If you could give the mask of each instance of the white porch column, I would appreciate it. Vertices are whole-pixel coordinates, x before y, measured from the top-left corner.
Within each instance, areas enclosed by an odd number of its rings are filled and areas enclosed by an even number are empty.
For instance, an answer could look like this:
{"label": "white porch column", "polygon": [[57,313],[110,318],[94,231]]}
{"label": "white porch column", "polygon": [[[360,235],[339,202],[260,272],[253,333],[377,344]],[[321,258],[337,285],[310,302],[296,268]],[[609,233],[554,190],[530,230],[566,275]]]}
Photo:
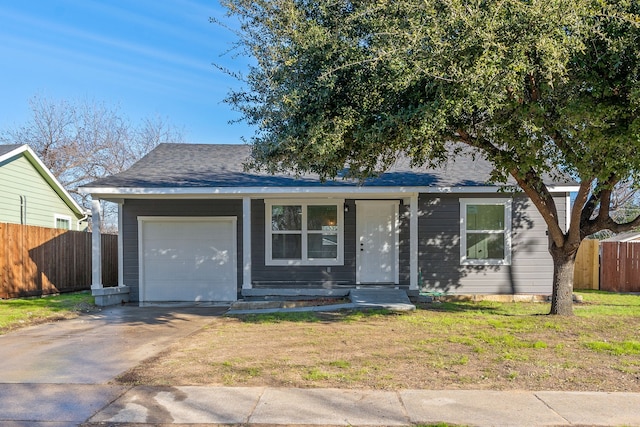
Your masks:
{"label": "white porch column", "polygon": [[418,231],[418,194],[412,196],[410,202],[410,269],[410,290],[419,291],[418,263],[418,242],[419,238]]}
{"label": "white porch column", "polygon": [[242,289],[252,289],[252,277],[251,270],[252,266],[251,257],[251,197],[243,197],[243,219],[242,223],[243,225],[243,280]]}
{"label": "white porch column", "polygon": [[123,229],[123,207],[124,201],[118,202],[118,286],[120,287],[124,286],[124,277],[123,268],[124,264],[123,237],[124,232]]}
{"label": "white porch column", "polygon": [[101,245],[101,235],[100,231],[101,225],[101,216],[100,203],[99,199],[93,199],[91,203],[92,211],[92,217],[91,221],[92,225],[92,282],[91,289],[103,289],[102,278],[102,268]]}
{"label": "white porch column", "polygon": [[571,201],[571,197],[570,193],[566,193],[565,204],[566,202],[565,213],[566,211],[565,228],[565,232],[568,234],[571,223],[571,213],[572,215],[571,208],[572,208]]}

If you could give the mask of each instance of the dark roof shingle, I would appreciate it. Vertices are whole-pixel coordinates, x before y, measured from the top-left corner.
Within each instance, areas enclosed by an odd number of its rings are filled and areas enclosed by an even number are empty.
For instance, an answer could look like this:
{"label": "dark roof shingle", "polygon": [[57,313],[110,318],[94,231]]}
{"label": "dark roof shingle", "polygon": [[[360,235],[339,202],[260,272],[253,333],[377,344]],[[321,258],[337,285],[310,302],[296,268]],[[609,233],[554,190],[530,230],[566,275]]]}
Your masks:
{"label": "dark roof shingle", "polygon": [[[244,165],[250,154],[251,147],[247,145],[221,144],[161,144],[124,172],[92,182],[85,187],[94,188],[171,188],[180,187],[189,188],[208,187],[313,187],[358,186],[359,182],[339,178],[322,183],[316,175],[310,174],[298,177],[286,174],[277,174],[273,175],[263,172],[245,171]],[[378,177],[366,180],[362,186],[375,187],[418,186],[441,187],[480,186],[490,185],[491,164],[479,156],[463,155],[435,169],[411,168],[407,159],[401,159],[385,173]],[[560,184],[574,183],[568,181]]]}

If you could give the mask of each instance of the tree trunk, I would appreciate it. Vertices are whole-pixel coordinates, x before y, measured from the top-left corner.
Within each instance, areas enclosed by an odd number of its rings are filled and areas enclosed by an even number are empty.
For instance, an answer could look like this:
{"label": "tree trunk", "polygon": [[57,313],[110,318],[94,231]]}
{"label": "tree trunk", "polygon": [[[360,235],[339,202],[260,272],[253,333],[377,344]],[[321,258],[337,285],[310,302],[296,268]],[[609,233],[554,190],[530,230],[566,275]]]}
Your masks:
{"label": "tree trunk", "polygon": [[574,267],[577,250],[572,250],[567,247],[559,248],[552,244],[550,251],[552,256],[554,265],[553,290],[550,314],[554,315],[573,316],[573,289]]}

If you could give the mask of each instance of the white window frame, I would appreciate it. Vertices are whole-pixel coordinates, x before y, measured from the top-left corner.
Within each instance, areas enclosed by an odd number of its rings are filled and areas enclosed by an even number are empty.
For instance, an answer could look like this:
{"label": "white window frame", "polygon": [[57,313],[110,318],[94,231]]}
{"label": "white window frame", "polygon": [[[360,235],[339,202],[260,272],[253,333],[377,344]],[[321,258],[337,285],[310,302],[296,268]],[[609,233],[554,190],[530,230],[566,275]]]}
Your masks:
{"label": "white window frame", "polygon": [[[512,219],[512,198],[460,198],[460,265],[511,265],[511,256],[512,246],[511,241]],[[467,234],[474,233],[493,233],[497,234],[504,233],[504,248],[505,256],[501,259],[467,259]],[[479,230],[467,231],[467,205],[501,205],[504,209],[504,218],[505,222],[503,230]]]}
{"label": "white window frame", "polygon": [[72,230],[73,224],[71,216],[64,215],[58,214],[54,214],[54,223],[53,228],[59,229],[63,229],[65,228],[59,228],[58,225],[58,220],[61,220],[68,221],[69,227],[65,229],[69,230]]}
{"label": "white window frame", "polygon": [[[344,199],[308,199],[304,200],[292,199],[270,199],[265,201],[265,265],[270,266],[290,266],[294,265],[307,266],[327,266],[344,265]],[[274,205],[297,206],[302,206],[302,228],[301,232],[302,238],[302,259],[273,259],[272,246],[272,238],[273,234],[272,225],[272,208]],[[336,206],[337,214],[337,258],[307,258],[308,235],[316,233],[307,231],[307,210],[308,206]],[[277,234],[287,234],[279,232]]]}

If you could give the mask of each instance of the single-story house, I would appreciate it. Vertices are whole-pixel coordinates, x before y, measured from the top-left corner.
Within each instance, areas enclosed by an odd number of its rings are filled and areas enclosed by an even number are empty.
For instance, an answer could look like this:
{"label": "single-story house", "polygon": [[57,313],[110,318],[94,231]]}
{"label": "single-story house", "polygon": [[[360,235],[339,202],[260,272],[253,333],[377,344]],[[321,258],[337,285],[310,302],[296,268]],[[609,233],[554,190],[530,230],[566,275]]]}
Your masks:
{"label": "single-story house", "polygon": [[79,205],[28,145],[18,144],[0,145],[0,222],[75,230],[85,230],[88,225],[88,212]]}
{"label": "single-story house", "polygon": [[[81,190],[93,196],[93,218],[99,220],[99,199],[119,204],[119,287],[110,289],[101,287],[99,271],[94,271],[94,294],[103,305],[128,299],[139,304],[175,301],[234,301],[241,298],[271,295],[331,295],[345,289],[360,287],[394,287],[413,293],[428,291],[467,294],[551,294],[553,266],[549,253],[546,223],[528,198],[521,192],[507,192],[489,182],[491,165],[479,157],[463,156],[436,169],[411,168],[408,161],[399,160],[388,172],[363,182],[339,179],[322,183],[315,175],[299,176],[248,171],[243,166],[251,152],[247,145],[161,144],[127,171],[93,182]],[[575,182],[548,182],[565,227],[569,219],[569,193],[577,189]],[[101,258],[99,240],[94,242],[94,260]]]}

